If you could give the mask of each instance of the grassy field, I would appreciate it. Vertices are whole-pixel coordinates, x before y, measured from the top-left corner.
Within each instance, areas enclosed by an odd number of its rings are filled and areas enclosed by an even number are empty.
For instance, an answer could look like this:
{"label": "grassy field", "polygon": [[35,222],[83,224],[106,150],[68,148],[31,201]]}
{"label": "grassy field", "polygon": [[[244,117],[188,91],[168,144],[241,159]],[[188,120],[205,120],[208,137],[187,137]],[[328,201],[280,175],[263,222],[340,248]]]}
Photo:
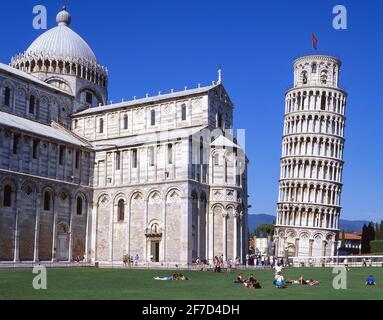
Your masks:
{"label": "grassy field", "polygon": [[[348,272],[348,290],[334,290],[332,286],[332,269],[321,269],[311,268],[289,269],[284,272],[285,278],[296,279],[302,272],[307,279],[312,278],[320,281],[321,285],[317,287],[291,285],[284,289],[277,289],[272,285],[273,271],[269,270],[255,271],[255,276],[261,283],[264,288],[258,290],[246,289],[243,285],[233,284],[236,273],[227,273],[217,274],[210,272],[182,272],[191,280],[182,282],[153,281],[153,276],[166,276],[172,273],[171,271],[112,269],[48,269],[48,289],[37,291],[32,288],[33,275],[31,270],[0,270],[0,300],[26,299],[30,300],[41,299],[65,300],[82,299],[165,300],[185,300],[189,299],[202,300],[232,300],[291,299],[327,300],[336,299],[383,299],[383,268],[367,269],[354,268]],[[374,275],[378,282],[378,286],[365,288],[364,281],[370,274]],[[249,275],[251,270],[244,274]]]}

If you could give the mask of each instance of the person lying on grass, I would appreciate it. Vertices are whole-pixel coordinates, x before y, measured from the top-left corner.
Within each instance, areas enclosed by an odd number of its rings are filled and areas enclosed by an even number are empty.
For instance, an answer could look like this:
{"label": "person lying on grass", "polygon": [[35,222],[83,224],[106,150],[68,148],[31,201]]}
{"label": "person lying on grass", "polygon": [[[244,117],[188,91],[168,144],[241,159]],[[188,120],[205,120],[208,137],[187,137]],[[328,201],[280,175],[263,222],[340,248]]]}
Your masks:
{"label": "person lying on grass", "polygon": [[273,283],[276,287],[276,288],[281,289],[286,288],[284,281],[284,278],[281,272],[278,272],[275,277],[275,279]]}
{"label": "person lying on grass", "polygon": [[320,284],[321,283],[317,280],[312,279],[308,280],[305,280],[304,275],[300,275],[299,279],[297,280],[290,280],[286,281],[286,284],[293,284],[306,285],[315,286]]}
{"label": "person lying on grass", "polygon": [[258,289],[262,288],[259,282],[255,279],[253,274],[251,274],[248,279],[243,282],[243,283],[246,288],[253,289]]}
{"label": "person lying on grass", "polygon": [[240,273],[237,277],[235,281],[233,282],[236,283],[240,283],[242,284],[244,282],[243,273]]}
{"label": "person lying on grass", "polygon": [[377,285],[376,282],[375,278],[371,275],[370,275],[366,281],[365,286],[375,286]]}
{"label": "person lying on grass", "polygon": [[173,275],[165,277],[156,277],[152,278],[155,280],[162,281],[185,281],[189,280],[188,278],[181,274],[173,274]]}

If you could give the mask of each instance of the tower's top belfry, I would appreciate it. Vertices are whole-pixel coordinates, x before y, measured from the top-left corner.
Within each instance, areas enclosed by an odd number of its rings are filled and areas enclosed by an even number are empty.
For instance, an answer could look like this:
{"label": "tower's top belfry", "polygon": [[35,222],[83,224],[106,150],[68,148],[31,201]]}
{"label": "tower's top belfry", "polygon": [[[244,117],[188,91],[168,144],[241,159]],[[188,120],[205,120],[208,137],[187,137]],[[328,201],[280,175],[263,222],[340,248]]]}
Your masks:
{"label": "tower's top belfry", "polygon": [[298,58],[294,62],[294,87],[314,86],[318,87],[332,87],[339,88],[339,78],[341,65],[341,61],[337,58],[332,56],[322,55],[309,55]]}

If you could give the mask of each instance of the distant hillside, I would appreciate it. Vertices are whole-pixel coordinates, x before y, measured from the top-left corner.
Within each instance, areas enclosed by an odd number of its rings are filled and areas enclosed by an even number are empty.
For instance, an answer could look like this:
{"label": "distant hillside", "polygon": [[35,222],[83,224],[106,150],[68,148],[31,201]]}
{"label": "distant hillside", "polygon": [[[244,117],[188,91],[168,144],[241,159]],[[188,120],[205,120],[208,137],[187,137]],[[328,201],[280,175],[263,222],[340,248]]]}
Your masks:
{"label": "distant hillside", "polygon": [[[275,222],[276,217],[272,215],[262,214],[259,214],[255,215],[249,215],[248,223],[250,232],[253,232],[259,225],[264,224],[272,224],[274,220]],[[341,219],[340,222],[340,228],[341,230],[345,230],[347,232],[361,232],[364,224],[368,224],[370,222],[368,221],[354,221]]]}

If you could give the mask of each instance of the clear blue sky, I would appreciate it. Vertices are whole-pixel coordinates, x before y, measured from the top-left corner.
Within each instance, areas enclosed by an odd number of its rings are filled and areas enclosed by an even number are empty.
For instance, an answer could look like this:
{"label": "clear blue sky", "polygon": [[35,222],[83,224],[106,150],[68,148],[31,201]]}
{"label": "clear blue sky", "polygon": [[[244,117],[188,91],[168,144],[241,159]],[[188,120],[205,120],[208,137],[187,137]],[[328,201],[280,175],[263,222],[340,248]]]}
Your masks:
{"label": "clear blue sky", "polygon": [[[348,92],[347,123],[342,217],[348,219],[383,219],[383,207],[380,201],[383,196],[382,143],[383,110],[382,106],[383,88],[383,43],[382,39],[383,23],[383,5],[381,1],[284,0],[262,1],[258,0],[246,1],[150,1],[140,0],[118,1],[114,0],[106,1],[69,0],[69,10],[72,15],[72,28],[85,38],[96,54],[100,63],[108,67],[110,71],[110,99],[116,101],[159,91],[168,92],[172,88],[195,87],[199,83],[208,84],[217,78],[217,65],[222,64],[224,71],[224,83],[235,105],[235,127],[247,129],[247,153],[251,161],[249,173],[250,202],[253,206],[251,213],[275,214],[277,200],[284,104],[284,91],[293,84],[292,61],[298,56],[311,51],[310,32],[314,32],[319,40],[319,50],[340,56],[343,61],[341,84]],[[41,32],[32,28],[32,7],[41,3],[48,7],[49,27],[53,27],[56,14],[66,0],[25,0],[21,1],[2,1],[1,7],[2,17],[0,23],[2,34],[0,45],[0,61],[8,63],[11,56],[26,49]],[[338,31],[332,28],[332,8],[339,3],[348,8],[348,31]]]}

